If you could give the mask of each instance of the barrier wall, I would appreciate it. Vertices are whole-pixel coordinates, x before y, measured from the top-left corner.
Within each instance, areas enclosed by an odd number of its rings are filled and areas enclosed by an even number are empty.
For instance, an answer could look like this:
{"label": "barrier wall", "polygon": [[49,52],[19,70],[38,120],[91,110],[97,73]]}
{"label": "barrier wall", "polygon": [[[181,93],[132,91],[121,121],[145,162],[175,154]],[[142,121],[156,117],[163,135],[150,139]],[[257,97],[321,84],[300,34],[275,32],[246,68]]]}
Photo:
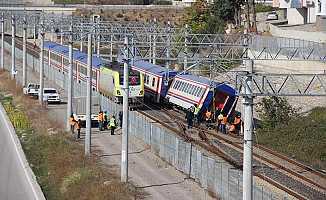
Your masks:
{"label": "barrier wall", "polygon": [[270,33],[274,36],[279,37],[283,37],[311,41],[315,42],[326,43],[326,33],[324,32],[303,31],[295,30],[283,29],[271,23],[269,25]]}
{"label": "barrier wall", "polygon": [[46,200],[42,192],[40,187],[37,182],[33,172],[29,166],[23,151],[22,147],[13,127],[8,118],[4,109],[0,103],[0,156],[1,160],[0,165],[0,200]]}

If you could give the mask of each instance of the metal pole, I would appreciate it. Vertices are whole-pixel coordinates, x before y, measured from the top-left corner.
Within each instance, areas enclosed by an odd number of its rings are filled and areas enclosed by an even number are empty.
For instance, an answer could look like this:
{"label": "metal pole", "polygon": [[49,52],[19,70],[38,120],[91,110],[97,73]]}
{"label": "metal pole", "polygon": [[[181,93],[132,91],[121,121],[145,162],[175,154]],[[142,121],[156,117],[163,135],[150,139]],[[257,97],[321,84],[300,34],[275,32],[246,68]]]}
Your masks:
{"label": "metal pole", "polygon": [[184,54],[185,54],[184,57],[184,64],[183,68],[184,70],[187,69],[188,61],[187,57],[188,51],[187,45],[188,43],[188,24],[186,24],[185,27],[185,32],[184,47],[185,47]]}
{"label": "metal pole", "polygon": [[85,147],[85,155],[88,156],[90,155],[91,151],[91,110],[92,90],[92,34],[89,33],[88,36],[88,48],[87,67],[87,88],[86,93],[87,91],[86,108],[86,128]]}
{"label": "metal pole", "polygon": [[252,81],[253,64],[253,60],[246,60],[246,65],[248,73],[245,83],[245,88],[244,86],[245,94],[243,104],[245,113],[244,120],[244,144],[243,167],[243,199],[246,200],[252,200],[253,191],[252,162],[252,149],[253,117],[253,98],[251,89]]}
{"label": "metal pole", "polygon": [[36,33],[37,31],[36,24],[34,24],[34,34],[33,32],[34,45],[36,42]]}
{"label": "metal pole", "polygon": [[[70,32],[69,41],[69,75],[68,88],[68,92],[67,109],[67,119],[68,119],[72,113],[72,107],[73,89],[73,69],[73,49],[72,32],[72,24],[70,27],[71,34]],[[71,127],[69,121],[69,120],[67,120],[67,131],[71,131]]]}
{"label": "metal pole", "polygon": [[[110,61],[113,62],[113,36],[111,31],[110,40]],[[112,31],[112,28],[111,29]]]}
{"label": "metal pole", "polygon": [[60,44],[63,45],[63,29],[61,28],[60,40]]}
{"label": "metal pole", "polygon": [[2,13],[1,18],[1,69],[4,70],[4,30],[5,32],[4,25],[4,13]]}
{"label": "metal pole", "polygon": [[166,55],[167,60],[166,63],[166,79],[170,78],[169,77],[170,61],[170,21],[168,21],[167,38],[168,36],[167,40]]}
{"label": "metal pole", "polygon": [[26,17],[24,17],[24,22],[23,20],[24,25],[23,30],[23,86],[25,87],[27,84],[27,67],[26,52],[27,32],[27,24]]}
{"label": "metal pole", "polygon": [[15,35],[16,29],[15,31],[16,26],[16,22],[15,17],[16,16],[12,15],[12,52],[11,57],[12,55],[11,59],[12,60],[11,71],[11,78],[14,79],[16,74],[15,59]]}
{"label": "metal pole", "polygon": [[97,40],[97,57],[100,57],[100,36],[98,33]]}
{"label": "metal pole", "polygon": [[83,38],[81,33],[81,35],[80,48],[81,53],[83,50]]}
{"label": "metal pole", "polygon": [[42,106],[43,104],[43,96],[44,80],[44,49],[44,37],[43,22],[41,22],[41,26],[40,35],[41,39],[40,48],[41,49],[40,54],[40,68],[39,72],[40,76],[39,79],[40,85],[39,102]]}
{"label": "metal pole", "polygon": [[129,114],[129,104],[128,100],[129,96],[129,75],[128,46],[128,39],[129,38],[125,37],[124,46],[125,44],[124,54],[124,58],[125,62],[124,63],[124,76],[123,81],[124,79],[123,92],[123,114],[122,135],[122,143],[121,162],[121,181],[124,182],[128,182],[128,144]]}
{"label": "metal pole", "polygon": [[156,55],[156,18],[154,18],[154,30],[153,41],[153,45],[152,50],[153,50],[152,54],[153,60],[152,58],[152,62],[155,66],[156,62],[156,57],[155,59]]}

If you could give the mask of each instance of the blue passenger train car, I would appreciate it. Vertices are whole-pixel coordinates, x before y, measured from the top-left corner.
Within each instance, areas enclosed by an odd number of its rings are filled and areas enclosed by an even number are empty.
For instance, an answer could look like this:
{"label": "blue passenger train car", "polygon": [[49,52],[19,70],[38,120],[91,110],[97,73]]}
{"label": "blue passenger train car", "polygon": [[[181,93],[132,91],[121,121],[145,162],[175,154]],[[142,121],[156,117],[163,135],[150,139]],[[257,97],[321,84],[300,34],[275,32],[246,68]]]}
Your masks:
{"label": "blue passenger train car", "polygon": [[169,79],[171,83],[171,80],[177,75],[177,71],[172,70],[168,70],[165,68],[158,65],[155,65],[149,62],[141,60],[137,60],[139,61],[135,61],[132,67],[134,70],[138,71],[144,75],[145,97],[145,98],[149,99],[154,102],[158,103],[162,101],[165,97],[167,93],[170,84]]}

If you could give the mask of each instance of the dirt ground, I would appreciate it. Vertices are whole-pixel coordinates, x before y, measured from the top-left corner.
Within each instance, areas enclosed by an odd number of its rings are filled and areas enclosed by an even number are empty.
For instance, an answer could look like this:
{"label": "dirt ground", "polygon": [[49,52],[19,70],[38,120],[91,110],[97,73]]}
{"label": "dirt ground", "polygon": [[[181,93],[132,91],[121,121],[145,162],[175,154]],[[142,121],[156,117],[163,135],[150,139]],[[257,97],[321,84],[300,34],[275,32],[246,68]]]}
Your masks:
{"label": "dirt ground", "polygon": [[97,11],[97,10],[93,11],[85,10],[79,10],[74,13],[74,15],[85,16],[89,16],[93,14],[97,14],[101,16],[103,20],[114,21],[130,21],[149,22],[155,19],[156,18],[157,22],[161,24],[166,24],[169,20],[173,26],[181,26],[184,22],[185,10],[179,9],[155,9],[151,10],[145,9],[143,10],[101,10]]}

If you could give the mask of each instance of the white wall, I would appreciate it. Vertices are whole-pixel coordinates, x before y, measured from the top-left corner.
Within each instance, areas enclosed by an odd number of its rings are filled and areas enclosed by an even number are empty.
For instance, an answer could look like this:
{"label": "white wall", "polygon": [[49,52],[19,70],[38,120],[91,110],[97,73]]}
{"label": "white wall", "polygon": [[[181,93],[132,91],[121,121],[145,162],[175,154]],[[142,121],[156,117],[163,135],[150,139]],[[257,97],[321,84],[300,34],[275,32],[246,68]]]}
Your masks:
{"label": "white wall", "polygon": [[300,39],[304,40],[317,42],[322,43],[326,43],[326,33],[320,32],[311,32],[295,30],[285,30],[278,27],[272,24],[269,24],[269,30],[270,32],[273,36],[291,38],[296,39]]}
{"label": "white wall", "polygon": [[305,8],[288,8],[287,10],[287,14],[288,24],[290,25],[305,24],[307,21],[307,9]]}

